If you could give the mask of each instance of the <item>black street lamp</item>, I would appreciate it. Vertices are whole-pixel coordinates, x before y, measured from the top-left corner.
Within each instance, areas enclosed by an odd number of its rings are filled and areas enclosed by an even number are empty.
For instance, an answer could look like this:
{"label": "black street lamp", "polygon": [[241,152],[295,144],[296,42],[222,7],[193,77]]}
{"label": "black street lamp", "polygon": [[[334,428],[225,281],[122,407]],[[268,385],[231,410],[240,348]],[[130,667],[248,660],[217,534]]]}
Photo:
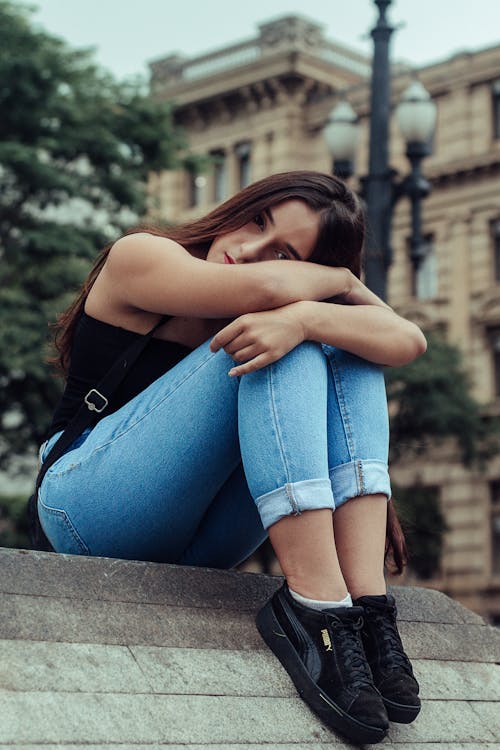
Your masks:
{"label": "black street lamp", "polygon": [[[425,256],[425,247],[421,226],[421,200],[430,192],[430,185],[422,175],[420,167],[422,158],[430,153],[429,143],[433,133],[436,115],[436,106],[423,86],[419,81],[413,81],[403,94],[396,113],[400,128],[407,144],[406,154],[412,166],[411,173],[401,181],[396,182],[396,173],[389,165],[388,155],[390,108],[390,79],[389,42],[393,29],[385,18],[386,11],[392,0],[374,0],[379,10],[379,18],[371,34],[374,41],[374,51],[371,86],[369,174],[361,179],[367,210],[367,230],[365,264],[365,279],[367,286],[382,298],[386,300],[387,272],[392,260],[392,251],[390,241],[393,209],[397,200],[404,195],[410,198],[412,205],[412,233],[410,247],[410,258],[415,272]],[[358,118],[347,101],[342,101],[332,111],[324,129],[324,135],[334,161],[334,173],[345,179],[352,175],[358,134]]]}
{"label": "black street lamp", "polygon": [[430,184],[423,176],[421,172],[421,162],[424,157],[430,154],[430,141],[434,131],[436,116],[436,107],[425,88],[419,81],[414,80],[403,94],[396,111],[399,126],[407,144],[406,155],[412,167],[411,172],[402,182],[395,186],[394,193],[395,201],[402,195],[406,195],[410,198],[412,206],[412,230],[410,244],[410,259],[416,273],[426,254],[426,245],[422,236],[421,225],[421,201],[430,193]]}

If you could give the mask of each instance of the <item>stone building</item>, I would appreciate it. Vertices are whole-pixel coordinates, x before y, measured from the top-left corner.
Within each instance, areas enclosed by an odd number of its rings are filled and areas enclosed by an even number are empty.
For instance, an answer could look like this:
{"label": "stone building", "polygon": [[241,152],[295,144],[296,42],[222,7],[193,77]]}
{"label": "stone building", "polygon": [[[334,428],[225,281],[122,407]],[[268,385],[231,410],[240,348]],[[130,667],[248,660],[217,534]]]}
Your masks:
{"label": "stone building", "polygon": [[[175,223],[202,214],[248,183],[275,172],[305,168],[330,171],[332,161],[321,133],[330,111],[341,98],[347,98],[360,117],[361,133],[357,174],[367,173],[370,60],[340,44],[326,39],[319,24],[301,17],[291,16],[260,24],[255,38],[194,58],[172,55],[151,64],[151,85],[153,96],[175,101],[177,121],[185,128],[192,153],[212,156],[211,168],[200,174],[193,170],[162,173],[151,178],[152,206],[162,219]],[[415,276],[408,258],[407,245],[410,232],[409,204],[403,199],[395,209],[392,241],[394,256],[389,279],[389,301],[400,314],[416,321],[427,331],[437,330],[461,348],[473,383],[474,394],[483,406],[485,415],[500,415],[500,45],[474,52],[463,52],[441,62],[415,70],[402,65],[394,65],[392,91],[395,104],[415,72],[436,102],[438,115],[432,155],[424,161],[424,171],[433,188],[422,208],[428,255]],[[438,587],[493,621],[500,624],[500,456],[481,469],[465,469],[452,446],[445,446],[430,455],[392,466],[393,481],[400,486],[422,485],[438,493],[449,529],[439,572],[424,585]],[[404,142],[391,118],[390,164],[403,175],[409,171]]]}

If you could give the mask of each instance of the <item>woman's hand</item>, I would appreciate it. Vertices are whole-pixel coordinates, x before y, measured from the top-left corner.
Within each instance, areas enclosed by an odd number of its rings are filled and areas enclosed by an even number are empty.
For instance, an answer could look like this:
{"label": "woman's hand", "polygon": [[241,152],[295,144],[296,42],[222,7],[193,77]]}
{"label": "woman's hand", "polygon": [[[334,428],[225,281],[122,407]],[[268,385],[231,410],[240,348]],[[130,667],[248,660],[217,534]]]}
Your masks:
{"label": "woman's hand", "polygon": [[305,330],[301,321],[300,310],[301,302],[293,303],[271,310],[245,314],[237,318],[217,333],[212,340],[210,346],[211,351],[215,352],[222,348],[238,362],[245,363],[232,368],[228,374],[232,376],[240,376],[260,369],[279,359],[305,340]]}

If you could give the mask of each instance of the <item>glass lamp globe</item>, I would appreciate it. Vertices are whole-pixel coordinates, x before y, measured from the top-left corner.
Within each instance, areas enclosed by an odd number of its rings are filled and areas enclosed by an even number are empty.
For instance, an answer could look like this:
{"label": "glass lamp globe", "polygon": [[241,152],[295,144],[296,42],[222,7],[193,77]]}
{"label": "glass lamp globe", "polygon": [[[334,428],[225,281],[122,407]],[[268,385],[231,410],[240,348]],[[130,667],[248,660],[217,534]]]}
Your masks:
{"label": "glass lamp globe", "polygon": [[337,160],[354,161],[358,141],[359,129],[357,116],[350,104],[346,101],[342,101],[334,107],[330,113],[328,120],[323,130],[323,135],[332,156]]}
{"label": "glass lamp globe", "polygon": [[403,93],[396,110],[396,115],[400,129],[407,143],[427,143],[432,136],[434,130],[436,119],[436,104],[432,100],[428,92],[420,81],[414,80]]}

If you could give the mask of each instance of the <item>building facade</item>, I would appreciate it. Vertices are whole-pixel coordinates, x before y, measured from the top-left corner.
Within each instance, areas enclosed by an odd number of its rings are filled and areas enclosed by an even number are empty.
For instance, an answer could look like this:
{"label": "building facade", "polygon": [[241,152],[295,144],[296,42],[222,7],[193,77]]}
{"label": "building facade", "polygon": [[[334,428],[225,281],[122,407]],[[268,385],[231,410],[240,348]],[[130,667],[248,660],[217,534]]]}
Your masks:
{"label": "building facade", "polygon": [[[331,170],[332,161],[321,133],[331,110],[340,99],[347,98],[359,116],[361,135],[356,171],[359,176],[367,173],[371,61],[342,45],[326,39],[320,25],[303,17],[289,16],[259,25],[256,37],[193,59],[174,54],[151,64],[151,95],[174,101],[177,122],[185,129],[191,153],[210,158],[210,166],[202,170],[193,161],[193,168],[151,176],[151,214],[174,224],[203,214],[247,184],[272,173],[296,169]],[[424,172],[433,189],[423,206],[423,226],[428,252],[417,274],[412,269],[407,250],[410,228],[410,205],[402,199],[395,209],[392,239],[394,258],[388,282],[390,304],[402,315],[417,322],[425,331],[438,331],[461,349],[469,372],[475,398],[481,403],[485,416],[500,416],[500,46],[462,54],[416,71],[397,64],[393,69],[392,94],[395,105],[415,72],[437,104],[437,122],[432,155],[424,161]],[[491,620],[500,623],[500,456],[481,468],[465,469],[451,443],[413,460],[399,461],[390,468],[394,482],[402,487],[423,486],[438,493],[448,528],[440,569],[425,585],[440,588]],[[404,143],[391,114],[390,150],[391,164],[402,176],[409,170]],[[410,571],[404,582],[414,582]],[[352,177],[353,187],[359,188],[359,182]]]}

